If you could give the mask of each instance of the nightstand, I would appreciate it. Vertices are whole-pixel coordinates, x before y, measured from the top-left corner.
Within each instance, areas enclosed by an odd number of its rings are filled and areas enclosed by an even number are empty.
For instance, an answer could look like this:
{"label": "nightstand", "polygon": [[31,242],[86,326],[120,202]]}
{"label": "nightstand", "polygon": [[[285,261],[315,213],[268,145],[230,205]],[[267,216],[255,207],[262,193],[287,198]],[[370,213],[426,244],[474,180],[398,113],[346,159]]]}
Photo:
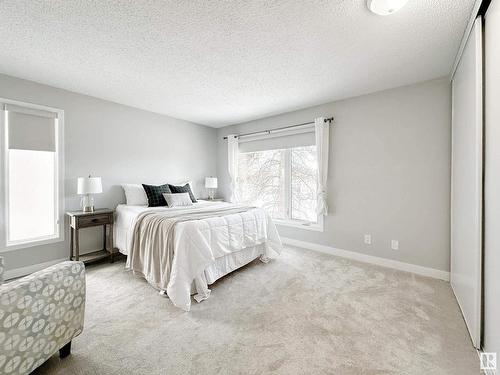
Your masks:
{"label": "nightstand", "polygon": [[[114,211],[110,209],[98,209],[93,212],[74,211],[65,213],[69,216],[70,224],[70,260],[83,261],[84,263],[88,263],[109,257],[111,262],[113,262],[114,249],[113,246],[113,233]],[[81,228],[94,227],[97,226],[103,226],[103,249],[90,253],[80,255],[79,242],[79,231]],[[107,235],[107,226],[109,229],[109,235]]]}

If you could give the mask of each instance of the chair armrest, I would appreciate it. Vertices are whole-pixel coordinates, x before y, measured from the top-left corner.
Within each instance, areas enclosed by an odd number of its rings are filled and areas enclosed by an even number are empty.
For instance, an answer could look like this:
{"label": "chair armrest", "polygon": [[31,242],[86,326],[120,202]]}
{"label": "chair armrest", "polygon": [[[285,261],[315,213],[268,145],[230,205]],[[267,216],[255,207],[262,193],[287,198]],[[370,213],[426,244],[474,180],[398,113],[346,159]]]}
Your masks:
{"label": "chair armrest", "polygon": [[[67,261],[55,265],[25,277],[0,286],[0,339],[3,335],[5,340],[0,347],[0,358],[4,355],[5,361],[3,366],[17,367],[15,372],[28,373],[37,367],[75,337],[81,333],[83,329],[86,291],[85,280],[85,268],[83,263]],[[0,363],[0,374],[3,369]]]}

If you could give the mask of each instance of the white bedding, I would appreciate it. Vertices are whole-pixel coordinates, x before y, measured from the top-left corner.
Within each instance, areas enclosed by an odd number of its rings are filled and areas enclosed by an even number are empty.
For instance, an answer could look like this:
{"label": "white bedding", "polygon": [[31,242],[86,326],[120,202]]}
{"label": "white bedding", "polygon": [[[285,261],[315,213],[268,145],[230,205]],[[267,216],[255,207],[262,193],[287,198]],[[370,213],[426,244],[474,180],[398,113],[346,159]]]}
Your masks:
{"label": "white bedding", "polygon": [[[190,298],[191,286],[194,282],[198,301],[207,298],[210,292],[207,285],[226,273],[250,261],[260,254],[270,257],[278,255],[281,249],[281,242],[273,222],[262,210],[256,208],[246,212],[224,216],[219,216],[177,223],[175,230],[174,256],[171,276],[167,291],[170,298],[175,305],[185,310],[189,310],[191,302]],[[228,203],[204,201],[200,201],[189,207],[157,207],[133,206],[119,205],[116,210],[117,214],[115,225],[115,245],[126,256],[129,252],[135,223],[139,215],[146,212],[164,212],[171,216],[182,215],[188,212],[202,212],[210,208],[214,209],[234,206]]]}
{"label": "white bedding", "polygon": [[[138,206],[121,204],[116,207],[116,216],[114,226],[114,236],[115,246],[122,254],[127,255],[130,248],[132,234],[135,222],[137,218],[141,213],[149,211],[168,212],[178,212],[180,213],[187,208],[191,209],[205,207],[221,207],[229,205],[229,203],[223,202],[214,202],[203,200],[198,200],[198,202],[189,207],[156,207]],[[178,226],[180,226],[188,223],[179,223]]]}

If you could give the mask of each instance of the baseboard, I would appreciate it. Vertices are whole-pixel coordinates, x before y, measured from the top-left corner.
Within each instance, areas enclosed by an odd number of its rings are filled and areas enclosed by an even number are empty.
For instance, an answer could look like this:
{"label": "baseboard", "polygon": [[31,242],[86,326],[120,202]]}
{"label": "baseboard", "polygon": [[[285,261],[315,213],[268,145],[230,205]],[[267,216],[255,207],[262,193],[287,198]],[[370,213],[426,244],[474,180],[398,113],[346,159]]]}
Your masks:
{"label": "baseboard", "polygon": [[59,259],[32,265],[18,268],[9,270],[6,270],[4,276],[5,280],[8,280],[28,275],[46,268],[58,263],[69,260],[66,258],[62,259]]}
{"label": "baseboard", "polygon": [[286,244],[336,256],[385,267],[413,273],[424,276],[442,280],[449,282],[450,278],[449,272],[402,262],[356,252],[336,248],[324,245],[282,237],[282,242]]}

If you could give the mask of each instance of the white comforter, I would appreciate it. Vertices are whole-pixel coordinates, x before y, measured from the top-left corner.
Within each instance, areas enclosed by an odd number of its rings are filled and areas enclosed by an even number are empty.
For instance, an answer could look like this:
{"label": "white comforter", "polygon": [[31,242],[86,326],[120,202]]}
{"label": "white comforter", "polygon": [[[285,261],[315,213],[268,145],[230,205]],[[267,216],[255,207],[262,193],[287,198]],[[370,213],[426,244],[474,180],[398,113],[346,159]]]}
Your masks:
{"label": "white comforter", "polygon": [[[197,300],[208,298],[210,291],[203,276],[203,271],[218,258],[245,248],[265,243],[265,256],[269,258],[276,257],[281,251],[281,242],[275,226],[272,220],[262,209],[253,208],[245,212],[178,223],[175,228],[174,241],[174,254],[169,282],[167,288],[167,293],[174,305],[189,312],[191,301],[191,287],[194,281],[196,286]],[[167,213],[173,217],[192,212],[201,212],[219,207],[228,207],[232,205],[223,202],[206,204],[202,203],[183,209],[154,208],[153,212]]]}

